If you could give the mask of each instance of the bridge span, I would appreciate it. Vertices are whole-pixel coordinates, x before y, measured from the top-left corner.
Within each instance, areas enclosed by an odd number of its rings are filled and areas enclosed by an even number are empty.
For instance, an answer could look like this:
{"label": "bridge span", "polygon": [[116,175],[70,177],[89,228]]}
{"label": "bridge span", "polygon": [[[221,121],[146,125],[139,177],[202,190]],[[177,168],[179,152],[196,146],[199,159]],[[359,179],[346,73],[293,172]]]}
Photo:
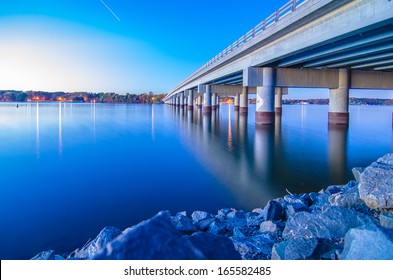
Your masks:
{"label": "bridge span", "polygon": [[348,124],[349,89],[393,89],[393,0],[291,0],[198,69],[173,89],[164,99],[165,103],[190,109],[203,106],[203,112],[208,113],[217,108],[220,96],[235,96],[235,109],[243,113],[248,113],[248,94],[256,94],[256,125],[274,124],[275,115],[281,113],[281,105],[282,95],[288,93],[287,88],[330,88],[328,120],[330,124]]}

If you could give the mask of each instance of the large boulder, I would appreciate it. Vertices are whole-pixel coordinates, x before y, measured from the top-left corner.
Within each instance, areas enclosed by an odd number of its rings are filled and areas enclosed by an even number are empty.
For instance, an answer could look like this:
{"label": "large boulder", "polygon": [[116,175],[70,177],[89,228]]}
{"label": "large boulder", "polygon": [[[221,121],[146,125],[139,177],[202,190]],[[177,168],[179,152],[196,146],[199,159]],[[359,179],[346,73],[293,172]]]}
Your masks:
{"label": "large boulder", "polygon": [[352,208],[358,210],[362,212],[367,212],[369,208],[368,208],[364,202],[360,197],[359,193],[358,184],[356,181],[350,181],[340,192],[333,194],[329,197],[329,203],[334,206],[340,206],[348,208]]}
{"label": "large boulder", "polygon": [[192,220],[194,224],[196,224],[203,220],[214,217],[213,216],[213,215],[207,212],[203,211],[194,211],[191,215]]}
{"label": "large boulder", "polygon": [[393,210],[393,154],[388,154],[380,158],[365,169],[360,175],[359,191],[360,197],[370,208],[380,210]]}
{"label": "large boulder", "polygon": [[173,225],[175,226],[177,230],[183,234],[191,234],[197,231],[197,229],[190,218],[182,214],[177,214],[176,216],[172,217],[171,217]]}
{"label": "large boulder", "polygon": [[123,233],[117,228],[108,226],[101,230],[101,231],[94,240],[93,240],[85,245],[82,249],[78,250],[77,250],[69,257],[76,259],[89,259],[91,258],[100,251],[104,249],[106,245],[117,237]]}
{"label": "large boulder", "polygon": [[318,245],[318,240],[315,238],[301,238],[297,239],[293,239],[275,244],[272,250],[272,260],[297,260],[316,259],[316,249]]}
{"label": "large boulder", "polygon": [[129,259],[146,260],[152,260],[157,259],[161,260],[168,259],[205,259],[204,255],[197,249],[195,248],[187,237],[181,235],[172,222],[170,212],[164,211],[159,213],[154,217],[143,222],[129,229],[107,245],[105,249],[93,257],[95,259],[110,259],[125,260]]}
{"label": "large boulder", "polygon": [[285,210],[283,206],[283,204],[278,201],[274,200],[270,200],[263,210],[263,217],[265,221],[271,220],[272,221],[276,221],[285,220]]}
{"label": "large boulder", "polygon": [[271,254],[274,241],[265,236],[254,236],[250,237],[233,237],[232,240],[236,250],[240,253],[242,259],[247,260],[264,260],[271,259]]}
{"label": "large boulder", "polygon": [[344,249],[341,255],[340,254],[340,259],[349,260],[393,260],[393,243],[391,239],[387,236],[381,230],[376,227],[365,226],[365,227],[354,228],[349,230],[345,237]]}
{"label": "large boulder", "polygon": [[216,260],[240,260],[241,258],[240,254],[235,250],[233,242],[227,237],[213,234],[206,232],[197,232],[190,236],[189,238],[191,242],[196,248],[200,250],[207,259]]}
{"label": "large boulder", "polygon": [[327,238],[338,239],[343,238],[349,229],[364,225],[373,224],[373,221],[366,215],[353,210],[342,207],[332,206],[327,206],[323,210],[310,213],[306,212],[300,212],[296,214],[287,221],[283,234],[283,239],[310,238]]}

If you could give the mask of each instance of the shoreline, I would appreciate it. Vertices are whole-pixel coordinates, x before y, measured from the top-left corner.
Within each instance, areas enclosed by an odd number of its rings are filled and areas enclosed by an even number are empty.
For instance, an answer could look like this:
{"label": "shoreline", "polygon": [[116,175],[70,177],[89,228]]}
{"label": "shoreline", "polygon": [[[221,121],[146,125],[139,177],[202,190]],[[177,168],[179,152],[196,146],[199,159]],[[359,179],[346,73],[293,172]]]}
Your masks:
{"label": "shoreline", "polygon": [[334,185],[320,191],[306,194],[291,194],[271,200],[263,207],[254,209],[250,212],[228,208],[218,210],[217,215],[201,211],[194,211],[190,216],[185,212],[179,212],[173,216],[167,211],[161,211],[157,215],[123,231],[113,227],[106,227],[90,242],[69,254],[59,254],[51,250],[42,252],[31,259],[36,260],[52,260],[115,259],[119,260],[134,259],[144,260],[163,259],[210,259],[227,260],[232,259],[255,260],[304,260],[313,259],[317,260],[376,259],[393,259],[393,154],[387,154],[365,168],[353,168],[354,180],[339,186]]}

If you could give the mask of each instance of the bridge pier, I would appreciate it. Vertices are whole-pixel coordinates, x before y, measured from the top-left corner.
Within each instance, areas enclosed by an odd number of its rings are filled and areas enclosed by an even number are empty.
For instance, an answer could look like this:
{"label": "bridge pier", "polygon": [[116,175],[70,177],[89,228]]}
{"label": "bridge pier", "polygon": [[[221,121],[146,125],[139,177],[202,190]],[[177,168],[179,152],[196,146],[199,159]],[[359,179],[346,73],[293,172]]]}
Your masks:
{"label": "bridge pier", "polygon": [[276,115],[281,115],[282,113],[282,88],[280,87],[276,87],[275,90],[275,97],[274,104],[275,108],[274,110]]}
{"label": "bridge pier", "polygon": [[192,90],[188,90],[188,108],[189,110],[193,110],[194,100],[193,92]]}
{"label": "bridge pier", "polygon": [[220,105],[220,97],[217,93],[217,102],[216,103],[218,109]]}
{"label": "bridge pier", "polygon": [[212,102],[211,93],[211,86],[209,85],[205,85],[204,102],[203,112],[207,114],[210,113],[211,113],[212,109],[211,102]]}
{"label": "bridge pier", "polygon": [[248,88],[245,86],[243,86],[242,90],[242,94],[240,96],[240,113],[245,114],[249,113],[248,112]]}
{"label": "bridge pier", "polygon": [[275,69],[270,67],[264,67],[262,71],[263,79],[263,86],[258,86],[257,89],[256,119],[255,121],[256,125],[274,125],[275,121],[274,103],[275,95]]}
{"label": "bridge pier", "polygon": [[212,93],[211,97],[212,103],[211,101],[212,105],[212,110],[216,110],[217,108],[217,103],[216,105],[217,99],[217,95],[216,93]]}
{"label": "bridge pier", "polygon": [[197,108],[202,108],[202,95],[199,95],[197,98],[197,106],[196,104]]}
{"label": "bridge pier", "polygon": [[339,87],[335,89],[330,89],[329,98],[329,103],[328,124],[337,124],[348,125],[349,121],[349,114],[348,110],[349,102],[350,75],[350,71],[347,69],[339,69],[339,73],[338,82]]}
{"label": "bridge pier", "polygon": [[239,110],[240,104],[240,95],[238,94],[236,94],[234,100],[234,110]]}
{"label": "bridge pier", "polygon": [[180,92],[180,98],[179,96],[180,100],[180,108],[184,108],[184,92]]}

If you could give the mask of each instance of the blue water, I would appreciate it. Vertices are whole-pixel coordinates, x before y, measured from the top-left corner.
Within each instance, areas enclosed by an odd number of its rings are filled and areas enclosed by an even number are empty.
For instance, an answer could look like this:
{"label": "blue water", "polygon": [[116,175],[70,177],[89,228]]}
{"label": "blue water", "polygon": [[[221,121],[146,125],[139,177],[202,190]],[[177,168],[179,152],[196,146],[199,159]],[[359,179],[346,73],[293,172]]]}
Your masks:
{"label": "blue water", "polygon": [[392,107],[354,106],[350,107],[350,125],[348,129],[339,126],[329,127],[327,123],[327,106],[284,106],[282,116],[274,127],[255,128],[255,106],[251,105],[247,118],[235,112],[232,106],[222,105],[218,112],[206,117],[199,110],[189,111],[162,105],[140,105],[31,103],[23,104],[0,103],[0,259],[29,259],[42,250],[54,249],[61,254],[82,246],[105,226],[110,225],[124,229],[164,209],[172,212],[202,210],[214,213],[225,206],[249,210],[263,205],[270,199],[286,194],[286,189],[292,193],[317,191],[331,184],[342,184],[353,178],[350,169],[355,166],[365,166],[384,154],[392,151]]}

